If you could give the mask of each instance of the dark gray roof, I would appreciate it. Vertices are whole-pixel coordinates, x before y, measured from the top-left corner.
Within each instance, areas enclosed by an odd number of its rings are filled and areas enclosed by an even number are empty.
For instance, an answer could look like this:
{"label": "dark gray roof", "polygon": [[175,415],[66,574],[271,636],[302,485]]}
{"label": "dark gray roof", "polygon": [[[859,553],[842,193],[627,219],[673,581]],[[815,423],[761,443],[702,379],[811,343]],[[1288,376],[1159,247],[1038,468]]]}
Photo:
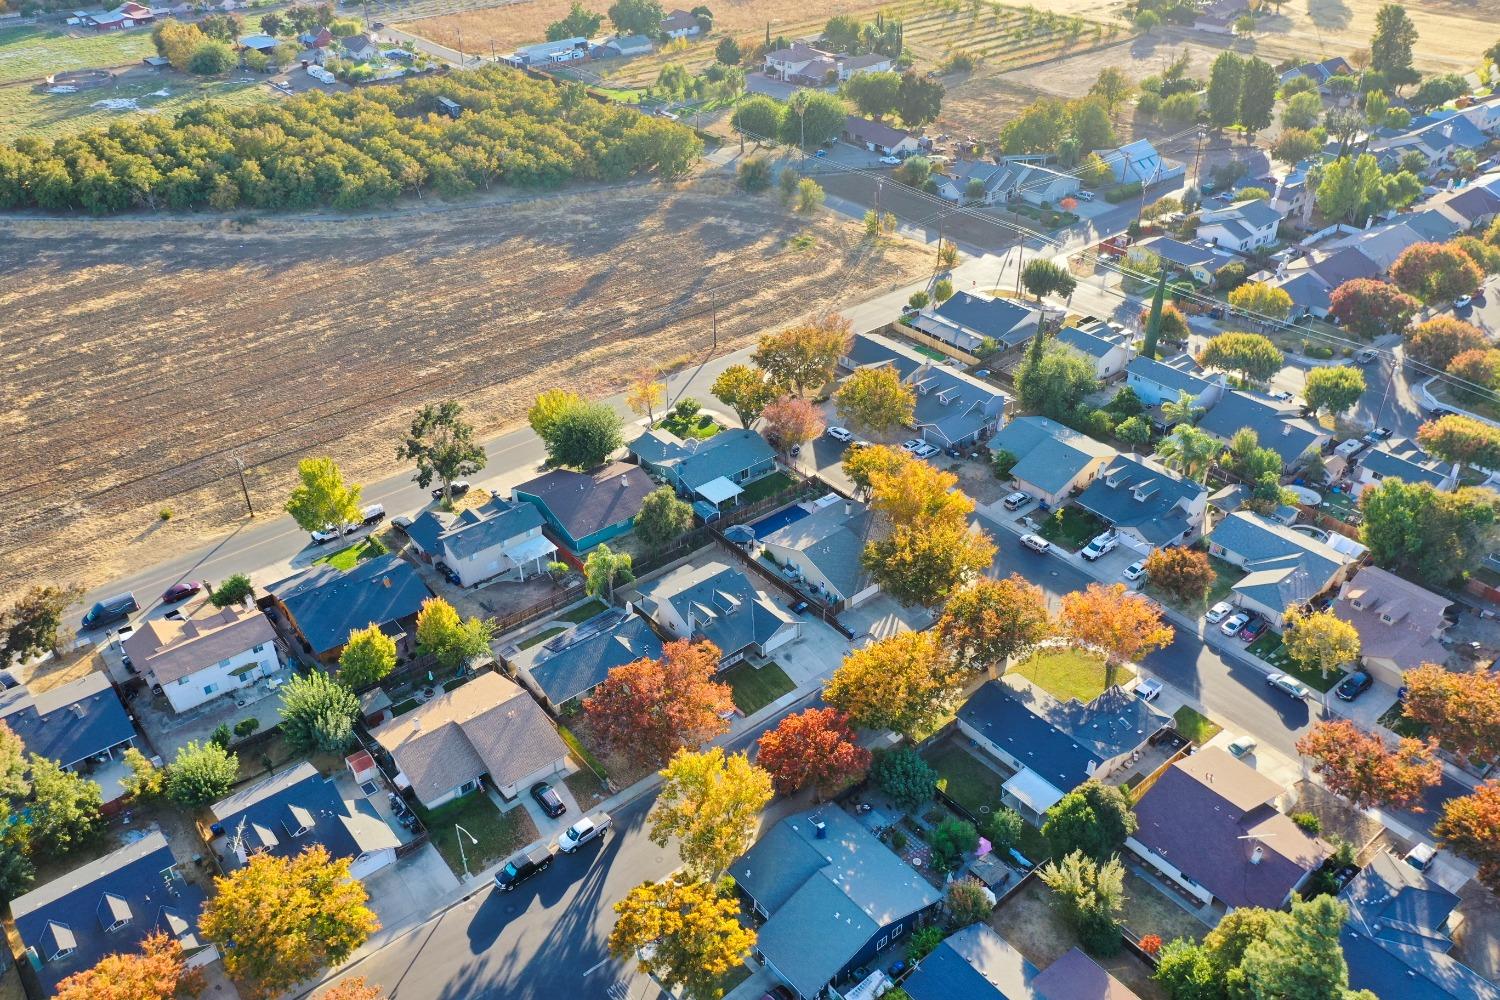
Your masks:
{"label": "dark gray roof", "polygon": [[856,335],[844,359],[845,367],[859,368],[889,365],[917,394],[914,416],[914,426],[934,429],[945,442],[959,442],[967,439],[983,426],[1001,415],[1010,397],[998,388],[947,365],[939,364],[917,352],[908,345],[882,335]]}
{"label": "dark gray roof", "polygon": [[992,437],[989,443],[990,449],[1008,451],[1019,459],[1012,471],[1013,476],[1050,494],[1055,494],[1068,487],[1092,462],[1115,455],[1115,449],[1084,434],[1044,417],[1026,416],[1012,420]]}
{"label": "dark gray roof", "polygon": [[986,924],[977,923],[957,931],[942,942],[902,984],[912,1000],[1037,1000],[1041,996],[1034,987],[1039,972],[1023,955]]}
{"label": "dark gray roof", "polygon": [[1101,966],[1075,946],[1045,969],[1036,979],[1033,985],[1041,1000],[1140,1000],[1139,996],[1113,977]]}
{"label": "dark gray roof", "polygon": [[1118,455],[1079,496],[1075,502],[1115,526],[1132,528],[1147,541],[1158,545],[1177,540],[1191,525],[1181,505],[1195,503],[1206,490],[1205,486],[1132,455]]}
{"label": "dark gray roof", "polygon": [[1450,218],[1435,209],[1427,209],[1422,211],[1404,214],[1401,219],[1406,225],[1423,237],[1432,241],[1443,241],[1458,235],[1462,232],[1462,227]]}
{"label": "dark gray roof", "polygon": [[656,486],[638,465],[616,462],[585,473],[566,469],[557,469],[515,487],[515,493],[536,497],[576,541],[605,529],[627,521],[638,514],[643,500]]}
{"label": "dark gray roof", "polygon": [[1168,236],[1154,236],[1141,241],[1136,246],[1154,252],[1164,260],[1183,268],[1199,265],[1204,265],[1214,269],[1236,258],[1220,249],[1198,242],[1184,242]]}
{"label": "dark gray roof", "polygon": [[1257,230],[1278,224],[1282,218],[1282,214],[1272,207],[1267,199],[1260,198],[1232,205],[1226,208],[1203,213],[1202,218],[1204,224],[1223,221],[1236,218],[1243,221],[1249,228]]}
{"label": "dark gray roof", "polygon": [[[43,964],[35,971],[46,995],[52,995],[61,979],[91,968],[107,954],[135,951],[146,936],[160,929],[181,943],[190,955],[205,944],[197,935],[197,921],[205,899],[204,891],[175,873],[176,860],[163,834],[154,830],[135,842],[70,872],[15,899],[10,905],[18,933],[27,947],[35,949]],[[72,955],[54,963],[46,960],[64,946],[75,949]],[[105,927],[123,915],[129,922],[113,931],[105,931]]]}
{"label": "dark gray roof", "polygon": [[981,337],[990,336],[1006,347],[1012,347],[1028,339],[1035,330],[1038,311],[1004,298],[988,299],[960,290],[932,311],[932,317],[943,324],[965,329]]}
{"label": "dark gray roof", "polygon": [[1343,897],[1350,909],[1350,919],[1359,931],[1379,941],[1446,953],[1453,945],[1445,925],[1451,913],[1460,903],[1459,897],[1426,877],[1423,873],[1387,852],[1379,852],[1344,889]]}
{"label": "dark gray roof", "polygon": [[[869,831],[835,804],[818,811],[798,814],[783,819],[730,868],[737,883],[770,916],[760,930],[756,947],[800,995],[813,996],[840,972],[879,929],[931,908],[941,899],[937,891]],[[813,826],[820,818],[827,835],[819,839]]]}
{"label": "dark gray roof", "polygon": [[1442,483],[1446,477],[1441,465],[1416,448],[1399,454],[1387,442],[1382,446],[1369,450],[1356,458],[1360,467],[1383,478],[1396,477],[1408,482],[1425,482],[1436,486]]}
{"label": "dark gray roof", "polygon": [[1260,446],[1276,451],[1287,466],[1293,465],[1309,448],[1317,447],[1328,434],[1299,415],[1295,409],[1289,409],[1241,391],[1235,390],[1227,393],[1199,420],[1198,427],[1216,437],[1228,442],[1241,428],[1249,428],[1256,432]]}
{"label": "dark gray roof", "polygon": [[1309,310],[1326,311],[1331,307],[1330,289],[1327,283],[1317,274],[1309,270],[1303,270],[1285,279],[1274,280],[1272,284],[1286,293],[1291,299],[1294,307]]}
{"label": "dark gray roof", "polygon": [[862,504],[850,504],[851,510],[846,512],[844,503],[830,504],[775,531],[761,539],[763,545],[785,547],[799,552],[823,573],[845,599],[862,590],[868,575],[860,562],[870,516]]}
{"label": "dark gray roof", "polygon": [[1384,272],[1380,265],[1353,245],[1330,251],[1315,251],[1311,256],[1308,268],[1320,276],[1333,288],[1347,281],[1359,278],[1380,278]]}
{"label": "dark gray roof", "polygon": [[424,601],[432,595],[413,567],[392,553],[365,561],[345,572],[324,563],[264,588],[283,603],[293,616],[302,634],[317,654],[336,649],[346,643],[350,632],[372,624],[382,625],[416,614]]}
{"label": "dark gray roof", "polygon": [[754,645],[764,645],[783,627],[794,621],[757,590],[743,571],[717,563],[711,563],[684,577],[671,575],[661,578],[643,590],[643,599],[648,602],[667,602],[699,634],[714,643],[725,657]]}
{"label": "dark gray roof", "polygon": [[[852,115],[848,115],[845,122],[845,131],[856,140],[890,148],[911,137],[911,133],[895,128],[887,123],[877,122]],[[879,59],[887,58],[880,55]]]}
{"label": "dark gray roof", "polygon": [[1325,543],[1245,511],[1237,511],[1220,522],[1209,535],[1210,541],[1239,556],[1245,562],[1246,574],[1234,587],[1235,592],[1253,599],[1264,607],[1278,610],[1305,602],[1320,592],[1338,570],[1351,560]]}
{"label": "dark gray roof", "polygon": [[470,508],[461,513],[456,521],[439,539],[440,544],[456,558],[464,559],[471,558],[490,548],[503,545],[508,541],[543,525],[543,519],[538,509],[530,503],[498,504],[493,501],[477,512]]}
{"label": "dark gray roof", "polygon": [[136,732],[106,673],[98,671],[36,695],[22,685],[0,692],[0,718],[20,737],[28,752],[70,766],[133,739]]}
{"label": "dark gray roof", "polygon": [[448,522],[438,511],[428,510],[419,515],[407,529],[407,536],[418,549],[429,555],[441,555],[439,538],[448,528]]}
{"label": "dark gray roof", "polygon": [[1037,688],[1020,691],[994,679],[977,690],[957,713],[959,718],[1018,759],[1064,794],[1091,778],[1091,767],[1138,747],[1169,722],[1169,718],[1155,708],[1116,687],[1106,691],[1091,703],[1059,702]]}
{"label": "dark gray roof", "polygon": [[662,656],[662,643],[645,619],[611,609],[544,643],[526,670],[554,705],[560,705],[591,690],[605,679],[611,669],[645,658],[658,659]]}
{"label": "dark gray roof", "polygon": [[1127,371],[1130,375],[1164,386],[1174,393],[1185,391],[1195,398],[1209,388],[1210,382],[1193,365],[1191,369],[1185,364],[1179,367],[1139,355],[1128,364]]}
{"label": "dark gray roof", "polygon": [[760,434],[747,429],[727,429],[705,440],[681,441],[663,431],[648,431],[629,445],[629,450],[644,461],[654,465],[671,467],[686,489],[694,490],[719,477],[730,477],[745,470],[774,460],[775,453]]}
{"label": "dark gray roof", "polygon": [[227,837],[243,836],[247,854],[263,850],[279,857],[291,857],[314,845],[322,844],[332,858],[355,858],[362,854],[398,846],[400,840],[366,800],[345,801],[332,780],[324,778],[310,762],[304,762],[219,801],[210,808],[217,824]]}
{"label": "dark gray roof", "polygon": [[1112,351],[1123,348],[1128,348],[1130,344],[1130,334],[1117,334],[1105,328],[1097,331],[1085,331],[1075,327],[1068,327],[1059,331],[1055,336],[1056,341],[1094,359],[1102,359]]}

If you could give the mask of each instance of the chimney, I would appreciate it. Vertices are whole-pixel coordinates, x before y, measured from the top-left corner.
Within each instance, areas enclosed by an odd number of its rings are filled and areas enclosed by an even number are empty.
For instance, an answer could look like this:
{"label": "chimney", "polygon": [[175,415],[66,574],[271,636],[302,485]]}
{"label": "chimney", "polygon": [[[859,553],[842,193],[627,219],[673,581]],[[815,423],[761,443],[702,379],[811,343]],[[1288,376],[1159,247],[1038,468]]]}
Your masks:
{"label": "chimney", "polygon": [[847,517],[852,515],[852,504],[847,501],[844,504],[844,512]]}
{"label": "chimney", "polygon": [[1284,424],[1282,430],[1282,436],[1289,437],[1292,432],[1292,427],[1288,424]]}
{"label": "chimney", "polygon": [[820,815],[812,818],[811,822],[814,830],[815,839],[826,839],[827,835],[826,826]]}
{"label": "chimney", "polygon": [[420,732],[422,727],[421,722],[422,724],[421,716],[418,715],[411,718],[410,722],[413,732]]}
{"label": "chimney", "polygon": [[77,717],[81,719],[86,716],[86,708],[80,703],[75,703],[69,706],[69,710]]}
{"label": "chimney", "polygon": [[1256,845],[1252,853],[1250,861],[1251,865],[1258,865],[1262,863],[1264,856],[1264,848],[1260,845]]}

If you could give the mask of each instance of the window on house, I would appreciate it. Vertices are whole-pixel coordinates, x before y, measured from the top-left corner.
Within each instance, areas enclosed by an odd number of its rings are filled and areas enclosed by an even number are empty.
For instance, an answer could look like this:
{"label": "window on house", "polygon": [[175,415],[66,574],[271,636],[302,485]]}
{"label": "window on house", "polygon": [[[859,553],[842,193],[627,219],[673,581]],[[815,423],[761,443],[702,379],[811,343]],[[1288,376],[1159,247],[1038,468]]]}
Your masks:
{"label": "window on house", "polygon": [[257,654],[263,652],[265,648],[265,644],[260,644],[253,647],[252,652],[257,653]]}
{"label": "window on house", "polygon": [[220,661],[217,665],[220,669],[224,669],[228,667],[230,663],[230,659],[227,658]]}
{"label": "window on house", "polygon": [[180,686],[188,684],[189,679],[188,677],[184,677],[179,679],[176,683]]}
{"label": "window on house", "polygon": [[206,695],[210,695],[214,693],[218,690],[218,684],[209,684],[204,686],[203,693]]}

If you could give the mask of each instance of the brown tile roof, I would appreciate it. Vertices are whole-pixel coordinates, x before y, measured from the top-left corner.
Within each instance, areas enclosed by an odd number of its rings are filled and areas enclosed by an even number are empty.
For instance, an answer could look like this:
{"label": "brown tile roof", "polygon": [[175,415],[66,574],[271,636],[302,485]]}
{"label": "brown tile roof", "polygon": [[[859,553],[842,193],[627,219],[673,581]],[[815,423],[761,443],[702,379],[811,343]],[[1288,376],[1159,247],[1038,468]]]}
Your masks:
{"label": "brown tile roof", "polygon": [[1401,669],[1415,668],[1424,662],[1443,663],[1448,653],[1436,636],[1446,626],[1445,611],[1453,602],[1377,567],[1367,565],[1346,584],[1332,610],[1336,616],[1358,629],[1365,655],[1395,663]]}
{"label": "brown tile roof", "polygon": [[275,632],[269,620],[259,610],[231,607],[220,609],[206,600],[185,610],[182,619],[157,618],[145,621],[124,641],[124,649],[134,665],[142,671],[150,670],[161,684],[167,684],[257,646],[276,640]]}
{"label": "brown tile roof", "polygon": [[566,756],[567,749],[543,709],[517,685],[495,672],[487,672],[376,729],[372,735],[392,756],[420,799],[429,800],[485,772],[495,784],[504,787]]}

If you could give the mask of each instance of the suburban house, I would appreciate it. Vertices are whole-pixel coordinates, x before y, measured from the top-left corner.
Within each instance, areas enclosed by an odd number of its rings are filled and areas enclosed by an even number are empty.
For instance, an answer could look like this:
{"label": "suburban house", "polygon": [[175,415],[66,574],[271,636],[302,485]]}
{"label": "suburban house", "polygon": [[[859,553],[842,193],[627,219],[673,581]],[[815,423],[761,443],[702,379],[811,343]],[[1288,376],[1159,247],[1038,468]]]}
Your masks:
{"label": "suburban house", "polygon": [[977,353],[987,339],[995,341],[1002,350],[1020,349],[1036,334],[1042,318],[1039,310],[1006,298],[989,298],[960,290],[944,302],[925,306],[907,321],[912,327],[969,353]]}
{"label": "suburban house", "polygon": [[1232,595],[1237,605],[1264,615],[1278,631],[1282,628],[1285,609],[1302,605],[1340,583],[1364,554],[1364,545],[1334,534],[1327,543],[1293,528],[1244,511],[1235,511],[1218,524],[1208,536],[1210,554],[1246,571],[1246,575],[1233,587]]}
{"label": "suburban house", "polygon": [[1035,686],[1015,687],[1003,680],[991,680],[979,688],[957,713],[958,728],[978,746],[1015,772],[1002,786],[1002,800],[1038,825],[1048,809],[1073,789],[1091,779],[1101,779],[1126,762],[1159,731],[1170,723],[1170,717],[1120,687],[1111,687],[1086,705],[1075,700],[1062,703]]}
{"label": "suburban house", "polygon": [[1343,57],[1333,57],[1322,61],[1303,64],[1281,74],[1280,83],[1284,85],[1300,75],[1313,81],[1321,92],[1326,92],[1327,81],[1335,76],[1354,76],[1356,72]]}
{"label": "suburban house", "polygon": [[1309,315],[1326,319],[1331,306],[1331,293],[1345,282],[1359,278],[1380,279],[1386,270],[1355,246],[1346,246],[1335,249],[1316,249],[1295,260],[1280,262],[1274,272],[1264,271],[1251,275],[1249,279],[1263,282],[1286,292],[1292,298],[1294,315]]}
{"label": "suburban house", "polygon": [[1453,623],[1448,614],[1452,601],[1375,566],[1362,567],[1341,589],[1338,599],[1331,609],[1333,614],[1357,628],[1361,642],[1361,664],[1375,679],[1398,689],[1402,684],[1402,674],[1427,662],[1443,664],[1449,653],[1440,639]]}
{"label": "suburban house", "polygon": [[775,452],[761,435],[748,429],[726,429],[705,440],[682,440],[664,429],[649,429],[628,445],[629,452],[648,473],[671,486],[681,495],[692,499],[700,515],[713,516],[726,505],[735,506],[745,487],[778,471]]}
{"label": "suburban house", "polygon": [[398,769],[397,786],[410,789],[424,806],[431,809],[480,789],[486,780],[507,801],[515,799],[534,783],[569,772],[568,750],[546,713],[520,686],[490,670],[458,687],[442,693],[371,732],[371,736],[387,751]]}
{"label": "suburban house", "polygon": [[627,609],[611,608],[554,637],[525,649],[506,653],[506,660],[517,672],[519,678],[554,712],[561,712],[565,706],[587,697],[607,676],[610,670],[642,659],[660,659],[663,651],[661,642],[648,621]]}
{"label": "suburban house", "polygon": [[1343,235],[1328,242],[1325,249],[1332,250],[1350,247],[1357,249],[1379,267],[1382,274],[1389,270],[1406,248],[1416,243],[1446,240],[1460,233],[1459,227],[1439,211],[1433,210],[1426,219],[1419,219],[1415,213],[1403,214],[1388,222],[1377,224],[1349,235]]}
{"label": "suburban house", "polygon": [[764,556],[773,560],[777,570],[827,604],[842,610],[858,606],[878,593],[879,585],[872,581],[861,562],[861,555],[869,531],[871,516],[864,505],[834,495],[831,503],[823,503],[810,512],[803,508],[790,508],[803,515],[758,539]]}
{"label": "suburban house", "polygon": [[1458,466],[1451,463],[1444,463],[1428,456],[1415,442],[1401,438],[1392,438],[1353,457],[1354,471],[1351,491],[1357,499],[1367,489],[1378,484],[1387,477],[1393,477],[1409,483],[1425,482],[1442,491],[1454,490],[1458,482]]}
{"label": "suburban house", "polygon": [[225,693],[248,687],[282,668],[274,629],[267,617],[256,607],[232,606],[219,609],[206,600],[185,610],[180,617],[148,619],[141,622],[123,644],[124,653],[152,685],[159,685],[174,711],[182,712]]}
{"label": "suburban house", "polygon": [[622,57],[649,54],[654,48],[652,40],[646,35],[614,36],[593,49],[592,54],[597,58]]}
{"label": "suburban house", "polygon": [[1317,452],[1332,436],[1319,425],[1302,416],[1297,405],[1278,403],[1260,395],[1232,389],[1201,417],[1197,427],[1227,444],[1241,428],[1249,428],[1255,432],[1260,446],[1276,451],[1289,471],[1309,452]]}
{"label": "suburban house", "polygon": [[721,651],[720,668],[728,667],[748,657],[763,658],[801,637],[802,623],[778,606],[767,594],[756,587],[746,573],[716,560],[700,566],[683,565],[643,587],[637,608],[673,639],[709,640]]}
{"label": "suburban house", "polygon": [[1235,21],[1249,11],[1245,0],[1209,0],[1196,8],[1196,17],[1194,24],[1198,29],[1224,34],[1232,34]]}
{"label": "suburban house", "polygon": [[802,1000],[820,998],[828,985],[842,981],[935,912],[943,896],[872,833],[841,808],[829,805],[820,810],[791,815],[776,823],[729,871],[747,905],[762,921],[753,953]]}
{"label": "suburban house", "polygon": [[521,581],[543,573],[556,554],[557,546],[543,534],[544,519],[539,506],[528,502],[509,502],[496,497],[479,508],[469,508],[454,516],[432,509],[418,516],[406,532],[410,541],[428,561],[440,561],[451,570],[460,586],[471,587],[498,580]]}
{"label": "suburban house", "polygon": [[333,43],[334,37],[328,27],[322,26],[315,32],[304,32],[298,36],[297,41],[304,49],[319,50],[327,48]]}
{"label": "suburban house", "polygon": [[1350,913],[1339,940],[1349,967],[1350,988],[1408,1000],[1500,1000],[1500,989],[1450,955],[1454,935],[1464,920],[1459,911],[1460,897],[1384,850],[1372,857],[1340,894]]}
{"label": "suburban house", "polygon": [[1033,982],[1033,986],[1040,1000],[1142,1000],[1139,996],[1114,977],[1076,945],[1041,972]]}
{"label": "suburban house", "polygon": [[1185,164],[1164,159],[1148,140],[1141,139],[1118,148],[1097,151],[1099,155],[1110,168],[1117,184],[1140,183],[1145,187],[1182,177],[1186,172]]}
{"label": "suburban house", "polygon": [[1208,285],[1213,282],[1217,270],[1229,263],[1238,261],[1236,257],[1217,246],[1198,241],[1186,242],[1167,236],[1150,236],[1132,245],[1126,257],[1131,260],[1138,251],[1148,251],[1155,254],[1171,269],[1187,275],[1199,284]]}
{"label": "suburban house", "polygon": [[1063,328],[1055,336],[1056,341],[1079,352],[1091,361],[1095,368],[1095,378],[1104,383],[1123,373],[1132,355],[1132,336],[1127,330],[1116,331],[1103,324],[1090,324],[1088,329],[1072,326]]}
{"label": "suburban house", "polygon": [[511,496],[516,503],[533,505],[559,541],[572,552],[581,553],[631,530],[644,498],[657,486],[639,465],[622,462],[613,462],[587,472],[559,468],[515,487]]}
{"label": "suburban house", "polygon": [[1196,238],[1242,254],[1273,243],[1277,240],[1277,228],[1282,220],[1281,214],[1272,207],[1268,200],[1261,198],[1220,209],[1201,212]]}
{"label": "suburban house", "polygon": [[1453,113],[1445,113],[1428,122],[1419,125],[1393,137],[1378,139],[1370,143],[1370,152],[1385,163],[1395,162],[1407,150],[1416,150],[1427,158],[1428,166],[1422,175],[1431,178],[1454,165],[1454,155],[1462,150],[1478,153],[1487,147],[1489,139],[1485,132],[1466,117]]}
{"label": "suburban house", "polygon": [[127,29],[153,23],[157,14],[152,8],[135,2],[126,2],[108,11],[76,12],[70,22],[75,20],[79,25],[99,32]]}
{"label": "suburban house", "polygon": [[[934,177],[939,195],[947,200],[967,204],[995,205],[1019,199],[1038,206],[1044,203],[1056,205],[1065,198],[1077,196],[1082,184],[1078,177],[1020,158],[1008,158],[997,162],[985,160],[961,160],[945,168],[942,175]],[[972,194],[971,187],[976,181],[983,190]]]}
{"label": "suburban house", "polygon": [[1429,200],[1428,205],[1467,231],[1488,226],[1500,213],[1500,173],[1492,173],[1460,188],[1441,193]]}
{"label": "suburban house", "polygon": [[763,71],[766,76],[788,83],[802,83],[814,86],[822,86],[837,78],[838,62],[835,54],[815,48],[802,42],[795,42],[788,48],[769,51],[764,54]]}
{"label": "suburban house", "polygon": [[1009,474],[1019,487],[1054,507],[1063,504],[1071,493],[1090,484],[1101,468],[1118,454],[1115,449],[1089,436],[1042,416],[1023,416],[1012,420],[992,437],[989,445],[992,453],[1004,451],[1018,459]]}
{"label": "suburban house", "polygon": [[519,68],[537,65],[557,64],[582,59],[589,53],[589,39],[579,36],[547,41],[519,47],[504,60]]}
{"label": "suburban house", "polygon": [[211,807],[213,843],[226,869],[242,866],[255,854],[263,851],[282,858],[295,857],[311,846],[322,846],[333,859],[349,858],[351,877],[364,879],[394,863],[400,839],[367,799],[345,800],[332,779],[326,778],[311,763],[306,761],[221,799]]}
{"label": "suburban house", "polygon": [[1107,523],[1125,545],[1142,554],[1148,554],[1159,547],[1186,544],[1195,541],[1204,528],[1208,499],[1208,489],[1201,483],[1178,475],[1151,459],[1130,454],[1116,455],[1074,502]]}
{"label": "suburban house", "polygon": [[1283,220],[1300,229],[1304,229],[1309,226],[1316,203],[1315,185],[1310,182],[1310,161],[1301,161],[1286,174],[1278,178],[1270,199],[1272,208],[1282,214]]}
{"label": "suburban house", "polygon": [[344,54],[348,59],[358,62],[373,61],[380,57],[379,47],[371,36],[365,33],[361,33],[344,38],[340,44]]}
{"label": "suburban house", "polygon": [[1282,787],[1218,747],[1210,746],[1175,762],[1162,773],[1135,805],[1138,827],[1125,846],[1204,904],[1217,903],[1229,909],[1246,907],[1281,908],[1333,851],[1327,843],[1305,832],[1279,810]]}
{"label": "suburban house", "polygon": [[928,956],[920,960],[901,985],[912,1000],[1139,1000],[1141,999],[1075,946],[1041,972],[1007,941],[985,923],[975,923],[950,935]]}
{"label": "suburban house", "polygon": [[1126,384],[1132,389],[1145,405],[1154,409],[1164,402],[1176,402],[1184,391],[1194,401],[1196,406],[1205,410],[1214,406],[1224,394],[1227,380],[1220,373],[1206,374],[1188,354],[1181,354],[1163,361],[1138,355],[1128,363]]}
{"label": "suburban house", "polygon": [[842,137],[845,142],[884,155],[907,156],[917,153],[920,148],[918,138],[911,133],[894,127],[888,124],[851,115],[846,117]]}
{"label": "suburban house", "polygon": [[16,686],[0,692],[0,719],[19,737],[28,753],[56,761],[64,769],[82,774],[100,783],[105,804],[118,800],[126,794],[119,781],[129,773],[121,760],[123,753],[134,745],[137,733],[106,672],[98,671],[34,695],[26,686]]}
{"label": "suburban house", "polygon": [[895,61],[891,56],[873,52],[860,55],[836,55],[837,73],[840,82],[845,82],[862,73],[888,72],[894,69]]}
{"label": "suburban house", "polygon": [[847,354],[840,361],[840,366],[850,373],[861,368],[889,365],[916,394],[913,428],[923,440],[940,447],[963,445],[985,439],[1002,425],[1011,398],[998,387],[947,365],[939,364],[905,344],[877,334],[855,335]]}
{"label": "suburban house", "polygon": [[413,566],[391,553],[356,564],[351,570],[341,570],[325,563],[264,587],[269,601],[296,632],[306,651],[327,663],[336,660],[352,631],[376,625],[398,642],[398,649],[410,650],[409,636],[414,636],[414,620],[423,603],[432,595]]}
{"label": "suburban house", "polygon": [[659,25],[661,34],[668,38],[679,38],[694,37],[701,34],[702,28],[696,16],[686,11],[679,9],[674,9],[662,18]]}
{"label": "suburban house", "polygon": [[161,932],[182,946],[187,967],[198,968],[219,958],[216,946],[200,937],[196,926],[207,895],[202,888],[185,879],[163,833],[153,830],[140,839],[17,897],[9,904],[18,937],[45,996],[52,996],[62,979],[90,969],[109,954],[135,952],[146,937]]}

